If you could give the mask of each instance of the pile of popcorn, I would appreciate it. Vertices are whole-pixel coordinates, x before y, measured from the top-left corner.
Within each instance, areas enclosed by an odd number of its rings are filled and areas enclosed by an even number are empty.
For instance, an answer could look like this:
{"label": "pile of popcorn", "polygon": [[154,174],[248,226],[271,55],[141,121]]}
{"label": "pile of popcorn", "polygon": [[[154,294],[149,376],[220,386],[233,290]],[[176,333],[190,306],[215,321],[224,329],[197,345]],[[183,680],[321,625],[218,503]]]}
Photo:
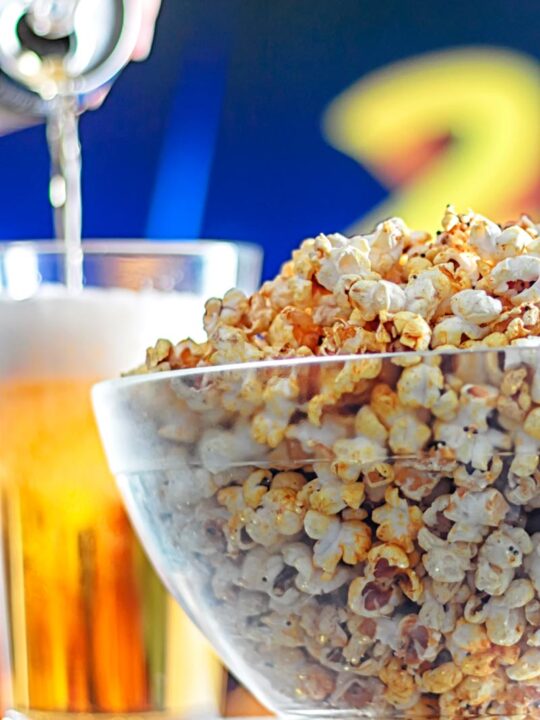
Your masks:
{"label": "pile of popcorn", "polygon": [[[169,554],[186,558],[191,572],[204,579],[204,598],[217,630],[252,672],[264,698],[278,690],[288,709],[355,710],[374,715],[429,716],[540,715],[540,585],[540,394],[540,240],[540,227],[526,217],[504,228],[475,213],[458,214],[449,206],[437,236],[409,230],[401,219],[388,219],[367,236],[323,235],[304,241],[280,274],[249,298],[236,290],[207,303],[204,321],[208,339],[206,343],[158,341],[140,373],[198,367],[209,372],[170,376],[171,397],[149,398],[159,435],[172,468],[151,477],[156,496],[155,519],[169,544]],[[278,359],[282,361],[216,370],[208,367]]]}
{"label": "pile of popcorn", "polygon": [[242,362],[274,358],[413,351],[450,348],[502,347],[522,338],[540,335],[540,227],[526,217],[503,228],[486,218],[472,213],[459,215],[449,206],[442,220],[442,231],[432,238],[427,232],[411,231],[398,217],[380,223],[373,234],[348,238],[338,233],[305,240],[274,280],[264,283],[259,291],[249,298],[237,290],[230,290],[222,300],[212,299],[207,303],[204,325],[209,340],[201,344],[186,340],[175,345],[163,340],[150,350],[143,370],[165,370]]}

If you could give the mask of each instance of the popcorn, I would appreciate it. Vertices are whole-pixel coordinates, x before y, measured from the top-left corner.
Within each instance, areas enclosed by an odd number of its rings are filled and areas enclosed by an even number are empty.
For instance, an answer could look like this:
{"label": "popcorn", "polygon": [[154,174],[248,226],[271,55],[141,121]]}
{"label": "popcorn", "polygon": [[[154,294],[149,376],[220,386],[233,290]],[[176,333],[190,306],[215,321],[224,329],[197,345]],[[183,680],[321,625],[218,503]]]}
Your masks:
{"label": "popcorn", "polygon": [[522,566],[523,556],[531,553],[533,546],[527,532],[521,528],[503,524],[499,529],[489,535],[484,544],[480,550],[479,557],[501,568],[513,568]]}
{"label": "popcorn", "polygon": [[450,422],[442,421],[435,422],[434,435],[436,440],[444,442],[447,447],[455,452],[458,460],[465,465],[471,464],[473,468],[485,471],[489,469],[489,464],[492,460],[496,450],[509,448],[510,439],[504,432],[489,428],[488,419],[496,404],[497,392],[488,386],[472,385],[462,385],[460,392],[460,408],[458,413]]}
{"label": "popcorn", "polygon": [[287,536],[294,535],[301,531],[303,524],[303,514],[297,503],[297,493],[293,488],[283,487],[270,489],[263,497],[259,507],[254,513],[249,515],[249,519],[246,525],[246,531],[255,541],[266,545],[265,538],[265,532],[269,525],[273,536],[275,532]]}
{"label": "popcorn", "polygon": [[240,462],[255,457],[259,458],[265,455],[265,447],[257,443],[252,439],[250,429],[246,426],[237,426],[234,432],[214,428],[205,431],[200,439],[198,447],[200,459],[203,466],[211,472],[219,472],[229,468],[232,462]]}
{"label": "popcorn", "polygon": [[250,342],[248,336],[244,330],[231,327],[227,325],[220,325],[213,334],[212,341],[215,349],[209,356],[210,363],[216,365],[240,362],[246,362],[259,360],[263,358],[263,353],[255,346]]}
{"label": "popcorn", "polygon": [[398,490],[389,488],[385,495],[386,504],[374,510],[372,514],[372,519],[378,526],[376,532],[377,538],[384,542],[392,543],[401,547],[409,554],[414,550],[414,542],[420,529],[423,525],[422,514],[419,508],[409,506],[406,500],[400,498]]}
{"label": "popcorn", "polygon": [[308,406],[308,419],[315,425],[319,425],[325,406],[334,404],[345,394],[354,390],[364,381],[372,380],[378,376],[381,370],[382,364],[379,359],[371,358],[352,363],[347,361],[339,372],[330,374],[328,383],[324,383],[324,390],[311,399]]}
{"label": "popcorn", "polygon": [[249,301],[243,292],[236,289],[232,289],[225,294],[222,300],[214,298],[208,301],[206,305],[203,321],[204,328],[209,337],[213,336],[214,332],[218,329],[219,325],[224,325],[235,327],[249,311]]}
{"label": "popcorn", "polygon": [[468,524],[473,528],[485,525],[493,527],[498,527],[507,514],[509,507],[503,496],[498,490],[491,488],[477,492],[471,492],[464,488],[460,488],[448,498],[448,503],[444,511],[444,516],[457,523]]}
{"label": "popcorn", "polygon": [[464,602],[470,597],[470,592],[466,592],[463,598],[463,590],[467,590],[467,586],[460,582],[451,582],[451,583],[435,580],[431,580],[430,583],[431,591],[438,602],[445,604],[452,602]]}
{"label": "popcorn", "polygon": [[431,342],[431,347],[435,348],[443,346],[452,346],[459,347],[463,342],[464,338],[471,340],[480,340],[488,333],[479,326],[458,316],[453,317],[444,318],[434,327]]}
{"label": "popcorn", "polygon": [[384,280],[356,280],[350,287],[348,291],[348,299],[353,308],[358,310],[362,313],[362,317],[367,321],[375,320],[376,318],[399,312],[405,308],[406,300],[405,292],[399,286]]}
{"label": "popcorn", "polygon": [[329,452],[336,441],[348,435],[351,423],[348,423],[346,419],[342,419],[335,417],[325,416],[322,420],[320,425],[314,425],[306,420],[302,420],[297,424],[289,424],[285,435],[288,440],[298,440],[303,451],[309,456],[313,453],[322,452],[325,456]]}
{"label": "popcorn", "polygon": [[311,510],[306,515],[304,523],[306,534],[311,538],[317,540],[314,547],[313,558],[314,565],[332,575],[341,559],[348,565],[355,565],[366,557],[371,545],[371,529],[361,521],[346,521],[342,523],[336,518]]}
{"label": "popcorn", "polygon": [[513,580],[509,587],[501,597],[491,599],[490,603],[493,607],[504,606],[508,608],[522,608],[532,601],[535,595],[535,591],[533,585],[530,580],[524,578]]}
{"label": "popcorn", "polygon": [[465,604],[464,609],[464,618],[467,622],[475,624],[484,624],[487,618],[489,610],[487,601],[488,599],[487,595],[483,593],[479,593],[471,595]]}
{"label": "popcorn", "polygon": [[[254,509],[258,507],[268,490],[273,475],[267,470],[254,470],[246,479],[242,488],[242,494],[244,502],[249,508]],[[226,497],[230,493],[224,493]]]}
{"label": "popcorn", "polygon": [[441,633],[422,624],[417,615],[407,615],[400,621],[398,629],[398,647],[396,653],[397,657],[403,659],[408,667],[418,667],[425,662],[433,662],[439,653],[441,640]]}
{"label": "popcorn", "polygon": [[424,527],[419,531],[418,540],[421,547],[428,552],[422,557],[423,565],[430,576],[435,580],[439,580],[443,582],[461,582],[464,578],[467,571],[471,569],[471,558],[475,552],[468,543],[450,543],[440,539]]}
{"label": "popcorn", "polygon": [[[268,330],[268,339],[270,343],[277,351],[285,354],[294,352],[301,354],[310,354],[318,345],[321,335],[321,328],[313,323],[311,315],[303,310],[290,307],[286,307],[275,316]],[[263,354],[259,352],[259,359]],[[220,364],[218,361],[213,364]]]}
{"label": "popcorn", "polygon": [[305,639],[303,631],[297,619],[293,620],[279,612],[273,612],[266,614],[262,621],[263,625],[267,628],[267,637],[272,638],[272,643],[288,648],[304,647]]}
{"label": "popcorn", "polygon": [[405,289],[406,304],[405,306],[408,311],[423,317],[428,321],[431,321],[438,309],[440,304],[452,296],[452,285],[450,279],[443,273],[441,268],[431,268],[417,274],[409,276],[409,281]]}
{"label": "popcorn", "polygon": [[380,421],[369,405],[364,405],[355,416],[354,429],[357,434],[363,435],[383,445],[388,437],[388,432],[385,426]]}
{"label": "popcorn", "polygon": [[380,671],[379,676],[382,681],[386,686],[386,690],[384,694],[384,699],[394,707],[403,710],[411,707],[419,700],[419,692],[415,684],[413,676],[406,669],[397,659],[393,659]]}
{"label": "popcorn", "polygon": [[453,472],[453,479],[456,486],[462,488],[473,491],[480,491],[495,483],[503,470],[503,461],[499,455],[495,455],[485,463],[487,467],[484,469],[476,468],[470,465],[458,465]]}
{"label": "popcorn", "polygon": [[402,594],[397,586],[388,586],[387,583],[381,583],[376,580],[365,577],[356,577],[349,586],[348,605],[352,611],[363,617],[379,617],[385,615],[390,615],[402,601]]}
{"label": "popcorn", "polygon": [[540,440],[540,408],[535,408],[528,414],[525,420],[523,427],[526,433],[532,437],[536,440]]}
{"label": "popcorn", "polygon": [[333,451],[335,456],[335,460],[332,465],[332,469],[341,479],[344,483],[355,483],[362,469],[377,462],[385,459],[387,452],[383,445],[370,438],[359,436],[354,439],[345,439],[339,440],[334,444]]}
{"label": "popcorn", "polygon": [[314,565],[310,549],[300,542],[289,544],[283,548],[282,553],[285,564],[295,569],[297,573],[294,581],[297,588],[304,593],[308,595],[320,595],[330,593],[347,583],[351,576],[351,570],[343,568],[338,568],[336,572],[331,576],[321,570],[317,569]]}
{"label": "popcorn", "polygon": [[252,433],[255,441],[262,444],[266,443],[271,448],[277,447],[284,437],[289,424],[290,418],[296,408],[296,401],[299,391],[298,384],[293,376],[287,378],[274,377],[270,379],[262,394],[262,399],[266,409],[258,413],[254,416],[252,424]]}
{"label": "popcorn", "polygon": [[335,681],[333,675],[328,671],[326,671],[318,665],[312,664],[305,669],[299,676],[300,685],[298,690],[303,693],[312,700],[318,701],[322,701],[332,693],[335,688]]}
{"label": "popcorn", "polygon": [[341,277],[345,275],[359,277],[371,275],[371,264],[367,247],[363,252],[359,248],[345,244],[344,246],[331,249],[328,256],[321,263],[320,268],[315,275],[319,283],[328,290],[333,291]]}
{"label": "popcorn", "polygon": [[520,645],[511,646],[493,645],[490,650],[467,658],[461,664],[464,674],[474,675],[478,677],[484,677],[515,663],[519,657],[520,651]]}
{"label": "popcorn", "polygon": [[511,680],[518,681],[526,681],[534,679],[540,676],[540,649],[532,648],[525,651],[514,665],[506,669],[506,673]]}
{"label": "popcorn", "polygon": [[384,685],[375,677],[367,679],[355,677],[349,673],[341,673],[337,675],[336,688],[331,696],[333,701],[339,703],[344,701],[343,707],[352,707],[361,710],[372,704],[380,705],[383,701],[382,696]]}
{"label": "popcorn", "polygon": [[501,301],[488,295],[485,291],[468,289],[460,292],[453,296],[450,304],[452,312],[466,322],[480,326],[491,322],[495,320],[501,315],[503,308]]}
{"label": "popcorn", "polygon": [[404,463],[400,464],[396,463],[393,473],[393,481],[400,489],[402,494],[407,498],[416,502],[420,502],[424,498],[430,495],[440,480],[439,475],[428,468],[424,471],[420,470],[413,466]]}
{"label": "popcorn", "polygon": [[485,280],[485,284],[496,296],[507,295],[514,306],[524,303],[534,302],[540,299],[540,258],[528,255],[519,255],[521,256],[507,258],[498,263]]}
{"label": "popcorn", "polygon": [[390,614],[403,597],[402,593],[414,602],[422,596],[422,585],[416,573],[409,568],[409,559],[406,553],[396,545],[387,544],[375,547],[368,554],[368,560],[365,576],[357,577],[350,585],[348,602],[352,611],[364,617],[379,617]]}
{"label": "popcorn", "polygon": [[448,662],[440,665],[436,668],[432,670],[428,670],[424,672],[421,678],[421,687],[423,692],[438,694],[446,693],[455,688],[463,680],[463,672],[452,662]]}
{"label": "popcorn", "polygon": [[504,689],[504,682],[503,678],[495,674],[485,678],[479,678],[471,676],[467,677],[459,684],[455,690],[456,697],[461,701],[462,705],[476,707],[481,705],[500,696],[501,691]]}
{"label": "popcorn", "polygon": [[204,323],[208,338],[205,343],[160,341],[148,354],[143,373],[263,360],[260,365],[170,378],[170,393],[140,399],[150,407],[164,466],[151,475],[157,506],[152,521],[165,528],[169,561],[195,567],[208,591],[200,593],[205,610],[260,680],[279,688],[288,711],[416,717],[524,716],[540,698],[540,537],[535,513],[540,507],[540,367],[540,230],[526,217],[504,228],[473,212],[459,213],[448,207],[438,236],[414,232],[396,217],[380,224],[369,236],[320,235],[305,241],[277,276],[249,298],[236,289],[207,303]]}
{"label": "popcorn", "polygon": [[468,653],[476,653],[488,650],[491,646],[486,631],[482,625],[472,624],[463,619],[459,619],[456,625],[456,628],[452,636],[452,640],[455,645]]}
{"label": "popcorn", "polygon": [[422,363],[408,368],[403,371],[397,384],[398,396],[402,405],[413,408],[433,408],[440,399],[444,383],[444,379],[441,370],[437,367],[433,367]]}
{"label": "popcorn", "polygon": [[455,603],[444,605],[436,600],[427,588],[426,588],[422,605],[419,612],[419,619],[425,626],[443,633],[451,633],[456,627],[458,609]]}
{"label": "popcorn", "polygon": [[477,568],[475,574],[475,585],[480,590],[496,596],[502,595],[508,588],[514,576],[514,568],[520,567],[523,561],[523,555],[531,553],[533,546],[526,531],[503,524],[501,528],[490,534],[479,551]]}
{"label": "popcorn", "polygon": [[[301,496],[300,500],[306,499],[311,509],[319,512],[325,515],[334,515],[345,509],[351,501],[359,507],[364,497],[365,493],[364,485],[361,483],[355,483],[350,486],[344,486],[338,481],[332,481],[322,484],[316,479],[307,484]],[[348,487],[355,488],[357,495],[357,499],[345,498],[345,492]]]}
{"label": "popcorn", "polygon": [[258,546],[245,555],[238,584],[242,588],[263,593],[273,600],[277,599],[285,603],[287,599],[287,593],[295,600],[298,596],[294,587],[289,587],[284,591],[280,584],[280,580],[286,568],[284,561],[279,553],[272,553]]}
{"label": "popcorn", "polygon": [[433,257],[434,266],[439,266],[442,271],[446,273],[451,277],[453,281],[452,285],[455,293],[457,287],[464,287],[469,288],[473,282],[477,282],[480,276],[479,265],[479,258],[475,253],[464,250],[458,250],[449,246],[448,248],[438,250]]}
{"label": "popcorn", "polygon": [[303,607],[300,619],[300,623],[309,636],[315,638],[319,644],[325,645],[330,639],[334,647],[340,647],[344,648],[348,642],[348,635],[345,631],[342,625],[348,621],[348,614],[346,610],[342,608],[336,608],[332,606],[325,606],[321,607],[312,601]]}
{"label": "popcorn", "polygon": [[[383,273],[388,271],[399,259],[402,253],[403,247],[405,242],[408,238],[410,232],[403,220],[400,218],[392,218],[377,225],[374,233],[366,237],[369,247],[374,269],[378,272]],[[362,238],[360,237],[352,238],[351,242],[355,244]]]}
{"label": "popcorn", "polygon": [[490,613],[486,621],[486,629],[489,640],[496,645],[509,646],[515,646],[521,639],[525,630],[525,615],[523,609],[509,609],[504,607],[500,607]]}
{"label": "popcorn", "polygon": [[392,320],[397,333],[397,337],[402,346],[416,350],[425,350],[429,347],[431,336],[431,329],[425,320],[418,314],[408,311],[400,311],[393,316]]}
{"label": "popcorn", "polygon": [[381,422],[389,429],[388,444],[393,453],[406,455],[413,454],[422,448],[428,441],[431,436],[431,429],[408,410],[400,404],[398,395],[385,384],[378,384],[373,389],[371,397],[371,407]]}
{"label": "popcorn", "polygon": [[482,259],[491,260],[497,253],[497,240],[500,236],[502,231],[499,225],[480,215],[475,215],[470,225],[470,244]]}
{"label": "popcorn", "polygon": [[414,455],[425,447],[431,436],[431,431],[428,425],[411,416],[402,416],[393,422],[389,432],[388,445],[394,453],[402,455]]}
{"label": "popcorn", "polygon": [[540,626],[540,602],[536,599],[532,599],[525,607],[525,615],[528,623],[534,627]]}
{"label": "popcorn", "polygon": [[[372,548],[368,555],[368,570],[374,574],[388,574],[388,568],[397,568],[401,570],[409,568],[410,564],[409,558],[405,550],[399,546],[389,543],[387,544],[378,544]],[[382,568],[376,568],[380,562]]]}
{"label": "popcorn", "polygon": [[540,593],[540,533],[535,533],[531,539],[531,549],[524,561],[524,567],[537,593]]}
{"label": "popcorn", "polygon": [[538,249],[538,239],[522,228],[518,225],[513,225],[504,229],[497,239],[497,245],[501,252],[505,256],[514,256],[530,252],[536,252]]}
{"label": "popcorn", "polygon": [[531,647],[540,647],[540,630],[535,630],[527,639],[527,645]]}

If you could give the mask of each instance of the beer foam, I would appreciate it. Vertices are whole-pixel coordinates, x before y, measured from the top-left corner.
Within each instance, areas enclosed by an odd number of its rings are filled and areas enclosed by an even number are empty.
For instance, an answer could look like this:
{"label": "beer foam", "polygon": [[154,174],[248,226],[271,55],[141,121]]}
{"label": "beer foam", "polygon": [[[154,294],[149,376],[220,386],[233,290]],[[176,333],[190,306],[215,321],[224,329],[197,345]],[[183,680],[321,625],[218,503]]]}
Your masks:
{"label": "beer foam", "polygon": [[201,319],[204,307],[204,299],[192,293],[163,293],[155,290],[135,291],[124,289],[87,288],[79,294],[71,294],[61,285],[44,285],[36,296],[23,300],[14,300],[0,296],[0,379],[19,377],[43,378],[52,377],[109,378],[143,363],[146,348],[153,345],[159,337],[174,340],[188,336],[200,341],[204,336]]}

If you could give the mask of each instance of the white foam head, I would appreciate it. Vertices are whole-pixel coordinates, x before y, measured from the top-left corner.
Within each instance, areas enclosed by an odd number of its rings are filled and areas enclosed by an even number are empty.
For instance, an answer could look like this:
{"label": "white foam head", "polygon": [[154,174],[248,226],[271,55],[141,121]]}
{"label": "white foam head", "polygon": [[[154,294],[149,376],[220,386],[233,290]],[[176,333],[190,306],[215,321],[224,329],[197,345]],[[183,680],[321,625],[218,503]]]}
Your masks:
{"label": "white foam head", "polygon": [[122,289],[106,289],[90,288],[77,295],[71,295],[60,285],[44,285],[38,294],[28,299],[18,301],[0,296],[0,380],[15,377],[70,377],[99,378],[113,377],[142,363],[146,349],[162,337],[176,341],[188,336],[201,340],[204,336],[202,325],[204,299],[191,293],[164,293],[152,290],[138,292]]}

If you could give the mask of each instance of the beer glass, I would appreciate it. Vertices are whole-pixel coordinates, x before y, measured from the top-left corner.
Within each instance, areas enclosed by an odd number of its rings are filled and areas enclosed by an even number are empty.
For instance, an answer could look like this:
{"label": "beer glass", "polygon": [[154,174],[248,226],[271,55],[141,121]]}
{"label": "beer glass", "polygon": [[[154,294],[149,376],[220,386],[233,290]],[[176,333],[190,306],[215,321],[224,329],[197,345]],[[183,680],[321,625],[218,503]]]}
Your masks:
{"label": "beer glass", "polygon": [[189,335],[200,340],[204,300],[236,285],[253,292],[260,277],[260,254],[255,247],[222,242],[181,242],[97,241],[84,246],[84,290],[70,294],[63,284],[64,248],[56,243],[13,243],[0,245],[0,532],[0,693],[4,711],[32,718],[67,717],[73,714],[137,716],[149,712],[154,718],[218,714],[225,673],[204,640],[170,598],[149,563],[129,523],[103,455],[92,412],[89,391],[96,380],[117,375],[143,362],[145,349],[160,336],[178,340]]}

